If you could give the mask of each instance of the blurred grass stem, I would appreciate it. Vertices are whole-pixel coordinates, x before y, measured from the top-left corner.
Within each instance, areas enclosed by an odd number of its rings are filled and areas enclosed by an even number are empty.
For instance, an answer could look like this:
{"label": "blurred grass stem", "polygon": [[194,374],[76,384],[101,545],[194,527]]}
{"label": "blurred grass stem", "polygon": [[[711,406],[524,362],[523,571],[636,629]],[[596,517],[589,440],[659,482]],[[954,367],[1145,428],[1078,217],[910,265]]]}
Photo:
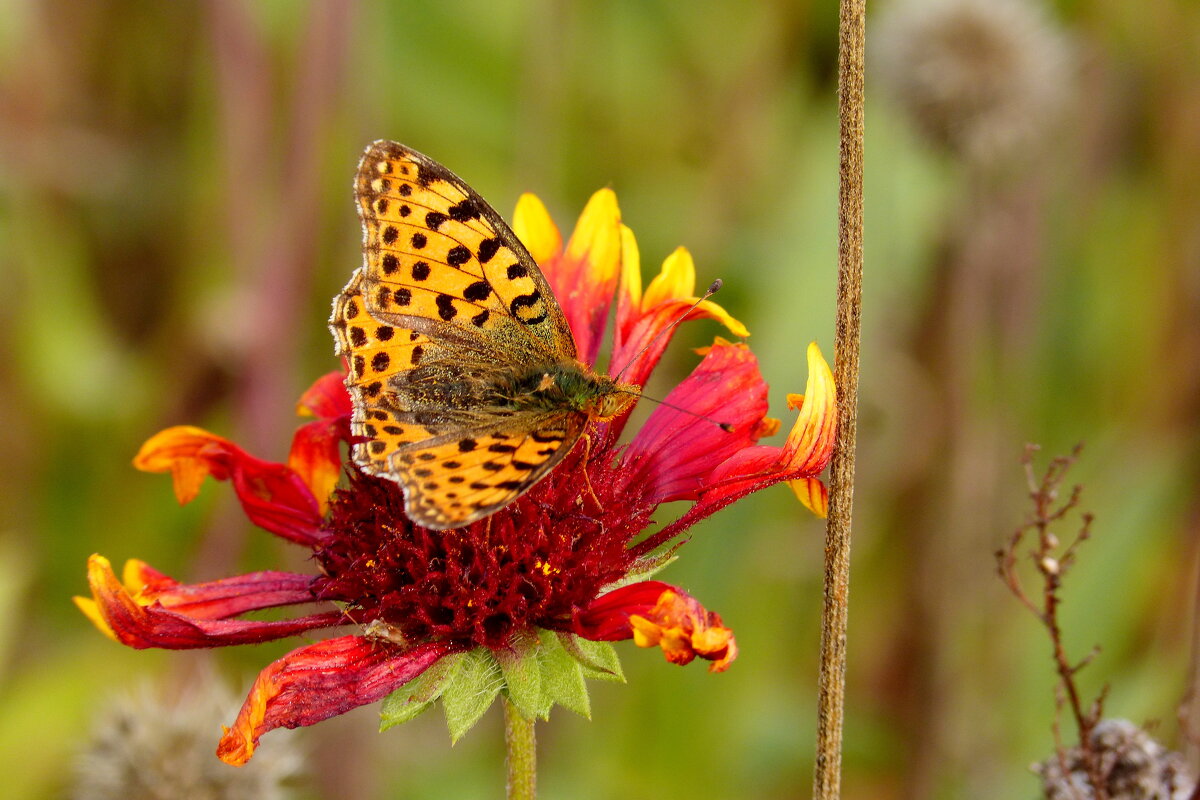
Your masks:
{"label": "blurred grass stem", "polygon": [[849,581],[849,561],[854,480],[862,288],[864,85],[865,0],[840,0],[839,48],[840,187],[839,192],[839,250],[834,372],[838,398],[838,444],[831,465],[819,682],[817,747],[813,798],[831,800],[840,797],[840,782]]}
{"label": "blurred grass stem", "polygon": [[503,701],[504,714],[507,774],[506,797],[510,800],[533,800],[536,796],[536,749],[535,720],[525,718],[506,697]]}

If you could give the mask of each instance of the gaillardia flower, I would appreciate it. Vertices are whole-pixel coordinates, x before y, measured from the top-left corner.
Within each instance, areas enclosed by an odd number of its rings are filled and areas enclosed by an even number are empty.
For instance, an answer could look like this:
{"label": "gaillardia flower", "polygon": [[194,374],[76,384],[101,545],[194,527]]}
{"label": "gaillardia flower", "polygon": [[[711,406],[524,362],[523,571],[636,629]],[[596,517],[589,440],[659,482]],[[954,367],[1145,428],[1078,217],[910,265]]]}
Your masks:
{"label": "gaillardia flower", "polygon": [[[339,371],[321,377],[300,399],[299,411],[315,418],[297,430],[286,464],[263,461],[205,430],[180,425],[147,440],[133,463],[143,471],[171,472],[179,501],[192,500],[205,476],[230,481],[249,518],[258,526],[312,551],[313,574],[267,571],[198,584],[182,584],[139,561],[129,561],[119,579],[105,557],[92,555],[87,573],[93,597],[76,602],[104,633],[130,647],[199,648],[267,641],[322,629],[349,628],[349,633],[299,647],[263,669],[217,753],[230,764],[245,764],[266,731],[308,725],[391,695],[384,705],[384,727],[401,722],[441,699],[454,737],[462,735],[501,691],[523,716],[545,718],[555,702],[587,715],[586,677],[621,679],[611,642],[631,638],[641,647],[659,646],[672,664],[708,659],[711,671],[723,671],[738,654],[734,635],[719,617],[678,587],[648,578],[671,558],[685,529],[744,495],[786,480],[806,505],[823,515],[826,495],[817,477],[831,456],[835,427],[832,376],[814,343],[808,347],[808,390],[788,400],[800,412],[782,447],[757,444],[781,426],[767,416],[767,387],[747,346],[717,338],[696,366],[627,442],[620,437],[629,413],[599,424],[542,482],[495,514],[457,529],[433,530],[415,525],[405,516],[402,489],[392,481],[364,474],[344,457],[352,408]],[[688,251],[677,249],[643,290],[636,240],[621,222],[615,196],[606,189],[593,196],[566,246],[541,202],[527,194],[518,203],[513,227],[543,270],[571,326],[581,360],[591,366],[602,349],[612,306],[616,304],[610,363],[622,368],[622,381],[643,385],[660,358],[679,317],[718,319],[738,338],[748,335],[741,323],[712,301],[695,302],[695,269]],[[246,612],[302,604],[312,612],[280,620],[241,619]],[[682,500],[692,504],[680,518],[658,528],[652,517],[661,503]]]}

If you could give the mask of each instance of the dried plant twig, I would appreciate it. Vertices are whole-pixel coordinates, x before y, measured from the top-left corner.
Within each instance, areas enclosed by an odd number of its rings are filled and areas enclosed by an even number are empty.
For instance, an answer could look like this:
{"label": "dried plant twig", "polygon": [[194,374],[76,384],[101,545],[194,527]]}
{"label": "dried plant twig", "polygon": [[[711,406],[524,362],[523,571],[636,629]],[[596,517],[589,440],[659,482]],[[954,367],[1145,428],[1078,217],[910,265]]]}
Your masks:
{"label": "dried plant twig", "polygon": [[[1034,471],[1033,460],[1039,447],[1028,444],[1022,459],[1033,510],[1009,538],[1005,546],[995,553],[999,575],[1012,594],[1038,618],[1050,636],[1054,660],[1060,681],[1056,689],[1054,730],[1056,753],[1065,774],[1069,774],[1066,749],[1063,743],[1058,718],[1064,706],[1069,708],[1078,732],[1080,754],[1095,800],[1108,800],[1108,774],[1094,747],[1092,734],[1101,719],[1107,687],[1085,708],[1075,676],[1099,654],[1099,648],[1095,648],[1079,661],[1072,663],[1066,652],[1058,613],[1063,579],[1075,562],[1080,545],[1090,538],[1093,515],[1084,511],[1081,515],[1081,524],[1070,543],[1064,547],[1051,528],[1077,509],[1083,487],[1075,485],[1065,500],[1060,499],[1060,490],[1068,471],[1078,458],[1083,445],[1077,445],[1069,455],[1054,458],[1040,478]],[[1040,594],[1027,592],[1018,571],[1019,555],[1027,541],[1033,546],[1024,554],[1032,561],[1041,580]]]}

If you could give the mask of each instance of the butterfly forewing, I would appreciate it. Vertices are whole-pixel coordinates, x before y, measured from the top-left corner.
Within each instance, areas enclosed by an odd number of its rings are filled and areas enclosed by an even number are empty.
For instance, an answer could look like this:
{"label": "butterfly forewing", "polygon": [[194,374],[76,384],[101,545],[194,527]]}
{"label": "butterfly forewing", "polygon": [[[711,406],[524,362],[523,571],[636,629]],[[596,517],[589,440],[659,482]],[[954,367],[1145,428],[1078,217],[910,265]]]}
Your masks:
{"label": "butterfly forewing", "polygon": [[415,330],[425,330],[427,321],[450,323],[502,343],[517,357],[526,352],[539,351],[569,358],[575,356],[575,346],[567,322],[539,268],[505,222],[484,199],[446,168],[413,150],[393,142],[379,141],[369,147],[361,160],[356,179],[356,194],[364,232],[364,277],[362,291],[368,309],[373,315],[388,314],[413,318],[405,322]]}
{"label": "butterfly forewing", "polygon": [[367,314],[361,292],[362,275],[357,272],[335,300],[331,325],[337,344],[337,353],[347,360],[347,386],[353,402],[352,434],[372,440],[353,447],[356,463],[371,474],[391,473],[390,456],[403,445],[426,440],[442,431],[401,419],[391,384],[394,379],[424,362],[426,352],[437,351],[437,346],[426,336],[415,331],[380,322]]}

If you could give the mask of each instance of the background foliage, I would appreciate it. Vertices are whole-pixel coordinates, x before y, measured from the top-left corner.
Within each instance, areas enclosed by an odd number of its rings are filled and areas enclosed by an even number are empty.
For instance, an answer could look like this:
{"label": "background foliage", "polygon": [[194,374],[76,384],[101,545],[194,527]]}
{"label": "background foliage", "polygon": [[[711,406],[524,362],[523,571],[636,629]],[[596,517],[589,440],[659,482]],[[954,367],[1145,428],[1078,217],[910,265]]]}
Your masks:
{"label": "background foliage", "polygon": [[[614,186],[650,270],[678,243],[694,251],[702,283],[723,276],[722,303],[749,326],[780,417],[785,393],[804,386],[804,345],[815,337],[832,360],[836,185],[835,3],[483,2],[436,4],[6,0],[0,6],[0,353],[0,746],[8,798],[61,797],[96,717],[113,697],[147,681],[183,690],[206,655],[128,651],[99,636],[72,607],[89,553],[142,558],[179,579],[198,580],[300,560],[246,524],[225,486],[207,485],[198,502],[180,511],[165,477],[136,474],[128,462],[144,438],[170,423],[199,423],[270,459],[285,456],[297,394],[335,363],[325,322],[330,299],[361,260],[350,182],[360,150],[374,138],[400,139],[451,166],[507,215],[521,190],[537,192],[567,229],[593,189]],[[1018,460],[1027,439],[1055,453],[1089,442],[1075,475],[1099,521],[1064,594],[1067,643],[1081,656],[1095,643],[1104,651],[1081,678],[1088,692],[1110,683],[1109,712],[1157,725],[1158,736],[1196,757],[1175,718],[1190,684],[1197,564],[1200,379],[1200,7],[1193,3],[1059,0],[1044,11],[1062,46],[1060,69],[1015,90],[1018,101],[1059,79],[1051,106],[1030,106],[1034,132],[1011,160],[981,158],[919,135],[896,72],[912,61],[871,50],[868,84],[865,343],[848,674],[846,797],[1011,799],[1037,793],[1026,766],[1052,752],[1053,675],[1045,636],[995,579],[992,552],[1026,512]],[[810,787],[823,528],[778,487],[705,523],[664,577],[694,591],[736,629],[743,655],[725,676],[667,666],[655,652],[623,649],[629,686],[596,685],[591,723],[563,713],[539,728],[545,797],[805,797]],[[502,753],[498,711],[451,751],[437,714],[377,736],[375,706],[298,734],[309,764],[298,797],[499,797]],[[216,653],[217,667],[239,694],[259,669],[294,642]],[[666,359],[657,395],[687,372],[716,325],[687,325]],[[867,23],[870,49],[880,20],[896,10],[881,0]]]}

